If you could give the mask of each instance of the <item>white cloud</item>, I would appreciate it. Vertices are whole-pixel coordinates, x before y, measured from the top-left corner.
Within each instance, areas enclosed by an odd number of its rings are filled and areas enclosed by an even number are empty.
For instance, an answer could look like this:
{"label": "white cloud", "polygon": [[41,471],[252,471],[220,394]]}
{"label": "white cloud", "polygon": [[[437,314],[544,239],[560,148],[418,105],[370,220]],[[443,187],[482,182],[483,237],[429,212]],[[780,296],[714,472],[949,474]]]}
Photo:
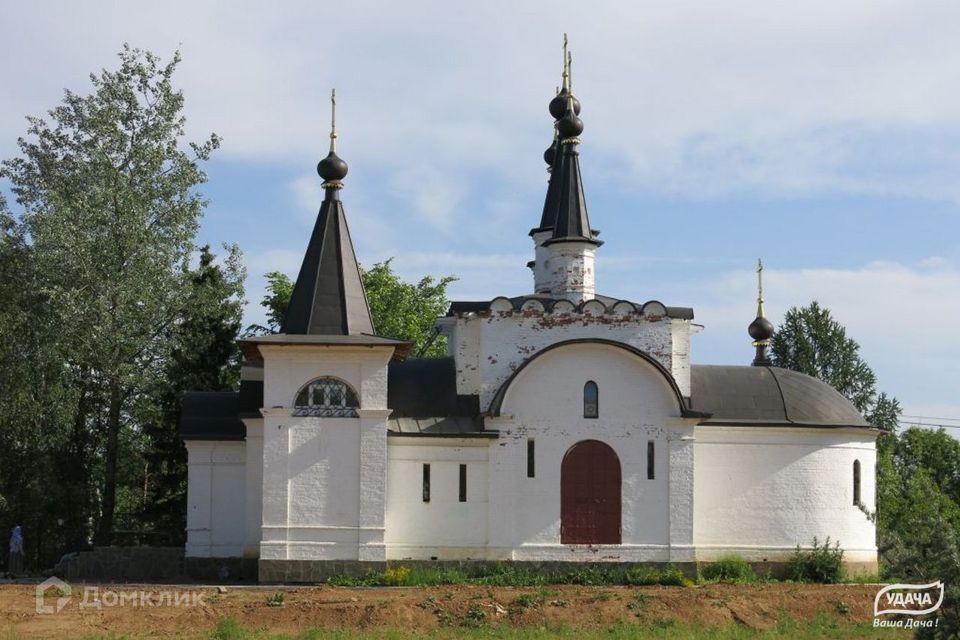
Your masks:
{"label": "white cloud", "polygon": [[[575,56],[574,84],[584,104],[584,149],[621,166],[624,181],[701,196],[740,190],[778,194],[815,191],[919,195],[960,200],[954,177],[960,168],[960,48],[953,27],[960,21],[960,5],[951,2],[824,0],[793,4],[743,0],[729,3],[594,3],[589,10],[571,0],[519,6],[498,1],[466,8],[439,2],[404,2],[401,6],[359,1],[330,12],[324,5],[305,1],[269,5],[255,2],[217,3],[184,0],[158,4],[61,4],[56,12],[28,3],[6,6],[0,51],[17,64],[4,65],[0,78],[11,89],[0,98],[0,152],[13,153],[13,141],[24,129],[23,114],[41,113],[59,100],[62,86],[83,90],[87,72],[114,64],[113,55],[125,40],[163,53],[182,47],[184,59],[178,83],[184,88],[191,131],[198,136],[213,129],[225,137],[222,156],[312,166],[325,149],[329,86],[337,85],[342,152],[352,163],[378,166],[394,177],[389,181],[415,200],[418,215],[438,228],[448,228],[478,171],[526,185],[533,175],[542,175],[538,159],[552,132],[544,107],[559,79],[559,34],[571,26],[565,15],[578,15],[571,38]],[[403,191],[402,186],[415,180],[431,190]]]}
{"label": "white cloud", "polygon": [[[827,308],[861,346],[861,354],[878,375],[878,388],[902,399],[906,414],[921,415],[927,414],[960,417],[960,405],[942,400],[960,398],[960,334],[953,329],[953,319],[960,316],[960,267],[941,259],[933,266],[928,259],[915,266],[891,262],[873,263],[854,268],[777,269],[772,262],[763,272],[766,314],[776,324],[780,323],[786,310],[793,306],[803,306],[815,299]],[[673,294],[694,301],[697,320],[707,329],[693,340],[694,360],[700,362],[747,362],[753,356],[745,329],[756,313],[756,277],[754,271],[728,271],[710,281],[695,283],[674,283]]]}

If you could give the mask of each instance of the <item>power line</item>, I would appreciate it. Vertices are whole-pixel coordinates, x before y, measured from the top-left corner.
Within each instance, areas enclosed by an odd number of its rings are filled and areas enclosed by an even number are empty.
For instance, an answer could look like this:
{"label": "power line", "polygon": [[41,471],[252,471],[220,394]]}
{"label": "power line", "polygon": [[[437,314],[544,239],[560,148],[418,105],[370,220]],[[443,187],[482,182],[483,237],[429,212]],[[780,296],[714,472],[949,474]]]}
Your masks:
{"label": "power line", "polygon": [[960,418],[939,417],[929,416],[905,415],[900,416],[904,418],[909,418],[923,420],[933,420],[953,422],[960,422]]}
{"label": "power line", "polygon": [[960,429],[960,425],[953,425],[933,423],[928,423],[905,420],[898,420],[898,426],[905,427],[903,426],[910,427],[916,426],[923,427],[927,427],[951,429]]}

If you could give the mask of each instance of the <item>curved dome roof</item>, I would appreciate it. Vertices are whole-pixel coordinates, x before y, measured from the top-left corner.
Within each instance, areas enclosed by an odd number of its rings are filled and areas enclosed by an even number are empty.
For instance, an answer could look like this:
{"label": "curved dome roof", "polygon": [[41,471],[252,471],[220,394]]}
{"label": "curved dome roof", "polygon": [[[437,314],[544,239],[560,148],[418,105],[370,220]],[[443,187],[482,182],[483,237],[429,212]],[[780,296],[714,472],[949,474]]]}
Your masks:
{"label": "curved dome roof", "polygon": [[782,424],[800,426],[840,426],[867,427],[871,426],[848,400],[831,386],[811,376],[785,369],[773,367],[744,366],[691,365],[691,409],[713,414],[706,424]]}

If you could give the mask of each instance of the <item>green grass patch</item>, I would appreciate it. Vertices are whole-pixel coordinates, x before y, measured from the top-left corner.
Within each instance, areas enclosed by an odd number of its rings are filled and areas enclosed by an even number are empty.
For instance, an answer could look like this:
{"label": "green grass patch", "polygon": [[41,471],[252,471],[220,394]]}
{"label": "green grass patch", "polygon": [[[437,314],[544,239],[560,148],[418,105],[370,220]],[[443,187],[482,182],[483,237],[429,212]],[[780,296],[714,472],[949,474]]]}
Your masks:
{"label": "green grass patch", "polygon": [[651,585],[689,586],[693,584],[676,565],[669,565],[662,570],[651,566],[639,565],[628,567],[599,564],[578,566],[567,571],[549,573],[511,564],[497,564],[480,575],[468,576],[462,569],[415,565],[411,567],[400,565],[381,572],[369,572],[361,576],[339,575],[329,578],[328,583],[335,586],[355,587],[392,586],[423,587],[466,584],[494,587],[530,587],[563,584],[599,586],[628,585],[632,586]]}
{"label": "green grass patch", "polygon": [[[515,627],[509,624],[494,624],[481,606],[475,604],[457,624],[431,631],[426,635],[433,640],[476,640],[494,638],[504,640],[644,640],[748,640],[759,639],[782,640],[811,640],[815,638],[847,638],[851,637],[894,638],[905,637],[903,633],[887,629],[873,629],[870,623],[840,621],[827,616],[820,616],[810,621],[798,621],[785,617],[771,630],[757,630],[735,624],[717,627],[701,627],[683,622],[673,617],[664,617],[641,623],[624,621],[596,628],[579,628],[561,624],[554,624],[541,627]],[[210,640],[411,640],[425,636],[422,631],[393,629],[384,630],[313,629],[290,636],[246,629],[227,617],[219,621],[215,630],[205,637]]]}

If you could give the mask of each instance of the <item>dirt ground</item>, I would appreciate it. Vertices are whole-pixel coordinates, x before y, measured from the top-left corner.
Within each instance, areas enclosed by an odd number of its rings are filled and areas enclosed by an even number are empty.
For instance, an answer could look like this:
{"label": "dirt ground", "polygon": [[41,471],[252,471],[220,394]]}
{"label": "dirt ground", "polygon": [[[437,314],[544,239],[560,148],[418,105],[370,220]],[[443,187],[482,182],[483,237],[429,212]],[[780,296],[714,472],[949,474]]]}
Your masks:
{"label": "dirt ground", "polygon": [[[742,586],[725,584],[691,587],[609,587],[559,586],[520,588],[464,586],[420,588],[345,588],[325,586],[280,589],[283,603],[268,603],[279,588],[226,587],[223,593],[216,587],[153,585],[72,585],[71,597],[58,613],[37,614],[34,585],[0,585],[0,637],[67,638],[116,633],[134,637],[167,638],[203,637],[223,617],[232,617],[245,627],[294,634],[310,628],[397,629],[416,631],[481,624],[543,627],[562,623],[575,628],[615,624],[619,621],[659,623],[672,620],[709,626],[740,625],[763,630],[788,617],[800,622],[821,616],[848,624],[873,622],[872,604],[878,587],[862,585],[802,585],[774,583]],[[190,592],[203,594],[195,606],[172,606],[162,593],[177,590],[181,595]],[[84,587],[98,587],[102,607],[82,606]],[[65,594],[48,591],[44,604],[53,605]],[[143,602],[139,593],[144,591],[150,598]],[[118,605],[126,593],[127,602]]]}

